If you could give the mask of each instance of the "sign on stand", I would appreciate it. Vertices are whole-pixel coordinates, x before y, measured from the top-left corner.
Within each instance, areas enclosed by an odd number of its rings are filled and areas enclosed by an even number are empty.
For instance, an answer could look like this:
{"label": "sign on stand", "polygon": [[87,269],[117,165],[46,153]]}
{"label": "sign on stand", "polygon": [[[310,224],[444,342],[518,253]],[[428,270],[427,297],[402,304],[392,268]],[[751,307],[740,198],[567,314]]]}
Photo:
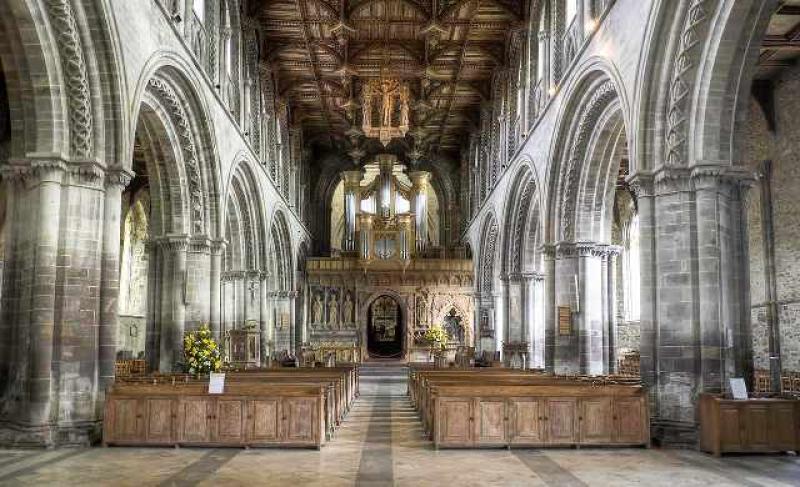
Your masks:
{"label": "sign on stand", "polygon": [[225,373],[210,373],[209,381],[208,394],[222,394],[224,391]]}

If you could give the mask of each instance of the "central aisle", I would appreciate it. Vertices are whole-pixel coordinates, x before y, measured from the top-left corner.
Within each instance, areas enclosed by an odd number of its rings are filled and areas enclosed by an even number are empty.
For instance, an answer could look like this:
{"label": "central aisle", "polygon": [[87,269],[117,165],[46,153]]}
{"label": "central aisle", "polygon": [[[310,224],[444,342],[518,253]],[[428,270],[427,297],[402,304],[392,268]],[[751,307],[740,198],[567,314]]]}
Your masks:
{"label": "central aisle", "polygon": [[395,441],[407,441],[422,438],[422,424],[407,395],[407,368],[401,364],[387,362],[365,363],[360,372],[360,395],[343,424],[339,433],[343,436],[350,434],[363,438],[362,453],[359,464],[356,485],[392,485],[394,481],[394,460],[393,449]]}

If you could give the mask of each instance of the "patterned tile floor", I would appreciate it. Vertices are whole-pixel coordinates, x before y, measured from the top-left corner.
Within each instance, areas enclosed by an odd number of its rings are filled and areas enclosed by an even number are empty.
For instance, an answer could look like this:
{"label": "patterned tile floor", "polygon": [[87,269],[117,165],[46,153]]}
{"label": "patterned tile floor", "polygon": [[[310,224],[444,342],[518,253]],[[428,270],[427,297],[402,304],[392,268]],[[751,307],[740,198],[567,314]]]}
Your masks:
{"label": "patterned tile floor", "polygon": [[0,450],[0,485],[113,486],[257,485],[380,486],[392,485],[407,486],[620,486],[624,485],[669,486],[800,486],[800,458],[793,456],[732,456],[719,459],[694,451],[649,449],[446,450],[434,451],[430,443],[422,437],[421,424],[406,396],[403,372],[386,368],[362,377],[361,396],[333,440],[320,451],[310,450],[163,448],[114,448],[62,449],[50,451],[18,450]]}

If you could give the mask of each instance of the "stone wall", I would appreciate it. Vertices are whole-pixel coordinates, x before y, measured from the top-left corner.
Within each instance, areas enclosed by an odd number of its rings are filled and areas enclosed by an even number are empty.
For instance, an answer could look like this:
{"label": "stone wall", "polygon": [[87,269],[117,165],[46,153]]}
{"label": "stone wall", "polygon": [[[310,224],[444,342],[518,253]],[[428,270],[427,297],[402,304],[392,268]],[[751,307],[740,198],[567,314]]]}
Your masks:
{"label": "stone wall", "polygon": [[773,273],[777,294],[778,318],[781,334],[781,353],[783,370],[800,371],[800,245],[800,199],[800,167],[797,154],[800,149],[800,126],[795,122],[800,106],[800,67],[794,67],[774,82],[775,132],[770,131],[763,111],[755,100],[751,100],[748,125],[741,132],[743,147],[743,163],[757,173],[763,160],[772,160],[771,201],[773,216],[772,230],[774,237],[775,266],[771,269],[765,259],[764,237],[765,227],[762,217],[763,206],[768,203],[762,201],[761,186],[767,183],[760,177],[749,193],[747,212],[749,244],[751,314],[754,364],[756,368],[768,368],[768,352],[767,273]]}

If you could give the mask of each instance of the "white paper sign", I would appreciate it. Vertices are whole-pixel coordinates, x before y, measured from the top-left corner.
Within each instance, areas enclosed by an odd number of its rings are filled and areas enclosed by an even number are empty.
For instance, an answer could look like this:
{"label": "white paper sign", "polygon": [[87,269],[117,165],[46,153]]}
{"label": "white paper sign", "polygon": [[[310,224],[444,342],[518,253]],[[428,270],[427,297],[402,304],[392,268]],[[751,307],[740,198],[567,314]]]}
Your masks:
{"label": "white paper sign", "polygon": [[224,390],[225,377],[225,373],[210,373],[208,392],[210,394],[222,394]]}
{"label": "white paper sign", "polygon": [[748,395],[746,386],[745,382],[743,378],[729,378],[731,392],[734,399],[739,400],[744,400],[748,399]]}

